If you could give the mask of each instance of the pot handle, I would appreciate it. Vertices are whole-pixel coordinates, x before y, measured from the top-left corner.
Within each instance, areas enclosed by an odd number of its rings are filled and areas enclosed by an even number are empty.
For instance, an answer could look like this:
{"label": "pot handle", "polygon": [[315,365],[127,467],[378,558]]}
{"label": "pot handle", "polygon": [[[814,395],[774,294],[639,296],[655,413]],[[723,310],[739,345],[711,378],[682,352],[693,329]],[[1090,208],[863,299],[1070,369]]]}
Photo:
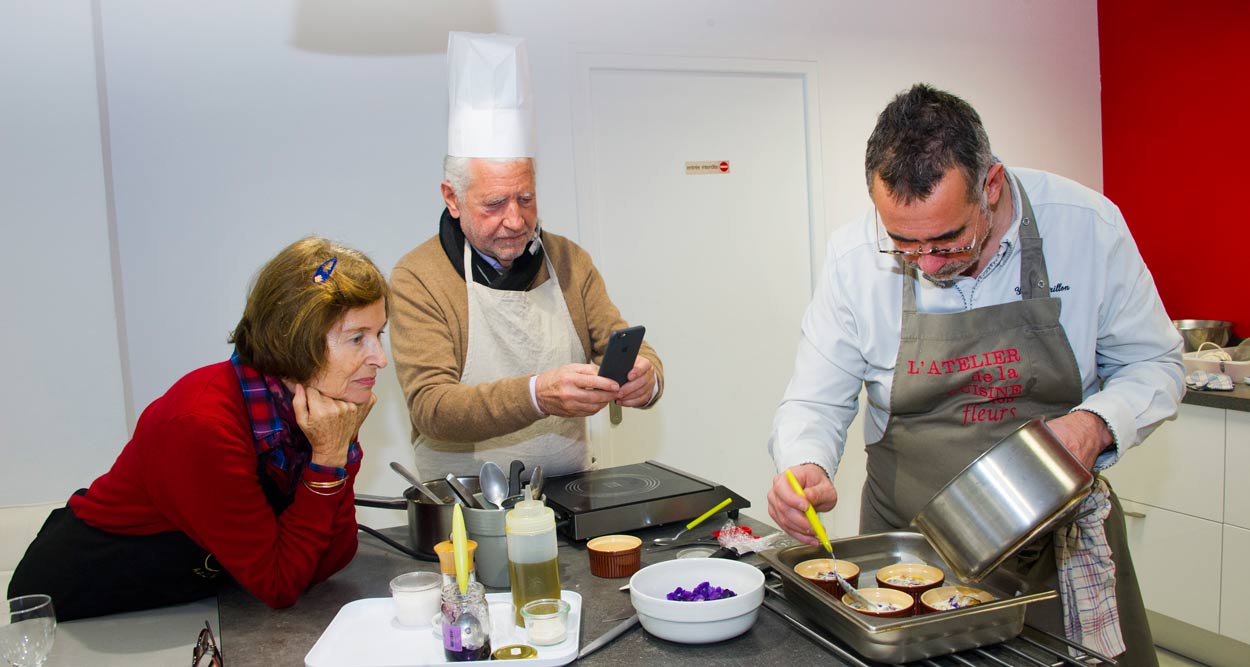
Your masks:
{"label": "pot handle", "polygon": [[356,494],[354,502],[355,506],[360,506],[387,509],[407,509],[409,501],[403,497],[390,497],[367,494]]}

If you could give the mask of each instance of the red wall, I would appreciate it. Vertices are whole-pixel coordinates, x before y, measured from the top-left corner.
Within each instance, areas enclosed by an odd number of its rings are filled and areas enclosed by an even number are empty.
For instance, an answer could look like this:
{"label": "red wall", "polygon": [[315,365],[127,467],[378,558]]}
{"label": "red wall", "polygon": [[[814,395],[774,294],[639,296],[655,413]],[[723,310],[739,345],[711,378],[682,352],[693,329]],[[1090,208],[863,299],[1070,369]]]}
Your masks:
{"label": "red wall", "polygon": [[1250,2],[1239,0],[1099,0],[1098,7],[1101,75],[1105,194],[1120,206],[1157,284],[1167,310],[1174,319],[1219,319],[1232,321],[1237,337],[1250,337],[1250,91]]}

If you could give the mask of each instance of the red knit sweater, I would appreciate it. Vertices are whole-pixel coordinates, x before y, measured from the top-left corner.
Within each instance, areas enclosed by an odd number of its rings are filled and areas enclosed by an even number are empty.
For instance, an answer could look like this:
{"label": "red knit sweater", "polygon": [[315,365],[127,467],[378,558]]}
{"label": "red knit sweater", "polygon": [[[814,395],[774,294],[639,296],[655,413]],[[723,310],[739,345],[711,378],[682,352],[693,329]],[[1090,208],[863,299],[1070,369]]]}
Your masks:
{"label": "red knit sweater", "polygon": [[[183,377],[142,413],[132,438],[109,471],[92,483],[85,496],[72,496],[69,503],[76,515],[89,525],[109,532],[134,535],[179,530],[213,555],[239,584],[273,608],[291,606],[303,591],[343,568],[355,554],[357,543],[353,483],[360,463],[349,465],[347,487],[333,496],[316,495],[301,483],[290,506],[277,517],[265,497],[258,478],[256,449],[239,381],[229,361],[195,370]],[[305,469],[304,480],[332,482],[335,476]]]}

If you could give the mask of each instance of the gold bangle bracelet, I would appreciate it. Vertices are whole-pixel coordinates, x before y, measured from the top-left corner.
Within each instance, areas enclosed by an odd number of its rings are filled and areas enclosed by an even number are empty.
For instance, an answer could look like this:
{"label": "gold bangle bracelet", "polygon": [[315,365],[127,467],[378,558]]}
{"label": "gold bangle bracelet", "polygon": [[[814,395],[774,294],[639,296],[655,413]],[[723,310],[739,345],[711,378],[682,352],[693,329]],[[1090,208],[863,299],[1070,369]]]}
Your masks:
{"label": "gold bangle bracelet", "polygon": [[346,477],[341,477],[336,480],[331,482],[312,482],[305,480],[303,481],[312,488],[333,488],[341,486],[348,482]]}
{"label": "gold bangle bracelet", "polygon": [[316,495],[323,496],[333,496],[341,493],[343,488],[346,488],[342,485],[339,485],[335,491],[329,492],[323,492],[316,489],[305,479],[303,483],[307,490]]}

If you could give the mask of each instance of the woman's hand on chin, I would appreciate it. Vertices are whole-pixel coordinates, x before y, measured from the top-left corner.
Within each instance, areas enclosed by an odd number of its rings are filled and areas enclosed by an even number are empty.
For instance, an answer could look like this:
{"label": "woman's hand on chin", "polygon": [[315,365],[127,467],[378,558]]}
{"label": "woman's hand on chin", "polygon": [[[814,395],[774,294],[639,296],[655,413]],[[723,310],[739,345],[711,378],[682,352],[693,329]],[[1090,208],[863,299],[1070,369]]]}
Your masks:
{"label": "woman's hand on chin", "polygon": [[314,388],[296,384],[293,404],[297,423],[308,439],[312,449],[312,463],[332,467],[345,467],[348,447],[376,402],[376,395],[370,394],[368,401],[362,405],[329,397]]}

